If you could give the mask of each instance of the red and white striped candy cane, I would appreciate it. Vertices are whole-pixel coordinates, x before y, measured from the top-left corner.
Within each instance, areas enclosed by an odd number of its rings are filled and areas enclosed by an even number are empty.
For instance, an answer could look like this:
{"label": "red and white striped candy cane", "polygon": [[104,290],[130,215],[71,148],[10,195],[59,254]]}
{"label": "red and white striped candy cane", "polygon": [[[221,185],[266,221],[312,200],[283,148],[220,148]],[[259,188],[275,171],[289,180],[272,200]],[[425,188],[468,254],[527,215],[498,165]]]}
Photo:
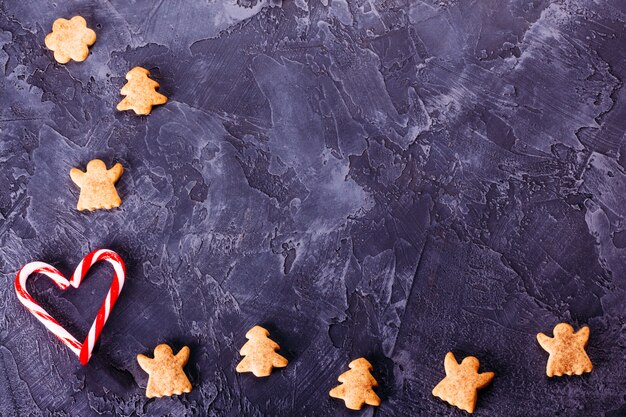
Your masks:
{"label": "red and white striped candy cane", "polygon": [[[123,287],[125,279],[125,266],[120,256],[112,250],[100,249],[90,253],[80,262],[69,281],[55,268],[48,264],[41,262],[32,262],[21,268],[16,277],[15,286],[17,296],[20,301],[43,325],[64,343],[78,356],[81,363],[85,366],[91,357],[92,351],[96,342]],[[70,285],[77,289],[91,266],[102,260],[107,261],[114,267],[114,278],[106,297],[90,329],[85,341],[81,343],[67,331],[33,299],[26,289],[26,281],[31,274],[40,273],[49,277],[60,289],[65,290]]]}

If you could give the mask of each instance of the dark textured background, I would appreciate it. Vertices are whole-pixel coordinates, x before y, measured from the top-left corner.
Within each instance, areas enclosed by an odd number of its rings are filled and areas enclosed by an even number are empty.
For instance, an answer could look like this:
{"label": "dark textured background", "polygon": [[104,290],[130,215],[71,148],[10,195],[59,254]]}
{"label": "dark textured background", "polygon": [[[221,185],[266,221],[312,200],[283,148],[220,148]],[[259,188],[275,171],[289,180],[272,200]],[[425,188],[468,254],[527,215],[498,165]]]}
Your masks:
{"label": "dark textured background", "polygon": [[[430,394],[442,375],[445,352],[478,356],[484,370],[496,371],[497,378],[479,397],[477,416],[626,416],[626,87],[626,1],[477,0],[473,1],[294,0],[270,5],[254,0],[60,1],[0,0],[0,267],[5,282],[0,287],[0,416],[45,416],[463,416]],[[127,284],[87,368],[20,305],[13,290],[14,273],[27,261],[46,260],[69,274],[85,253],[100,246],[117,250],[128,264]],[[535,341],[537,331],[549,332],[559,320],[592,327],[588,351],[596,369],[583,377],[548,379],[545,375],[546,354]],[[79,290],[61,293],[42,278],[34,280],[33,294],[82,340],[110,282],[110,267],[100,266]],[[136,353],[148,353],[159,342],[192,347],[187,371],[195,389],[181,398],[145,399],[146,377],[135,362]],[[67,173],[96,157],[126,167],[117,187],[124,203],[118,210],[82,213],[75,210],[78,193]],[[82,14],[99,37],[86,62],[57,65],[42,43],[55,18]],[[364,355],[373,363],[383,405],[351,413],[327,394],[352,358]],[[246,330],[257,323],[267,326],[291,364],[265,380],[234,373]],[[170,101],[145,118],[115,111],[126,72],[136,64],[150,69]]]}

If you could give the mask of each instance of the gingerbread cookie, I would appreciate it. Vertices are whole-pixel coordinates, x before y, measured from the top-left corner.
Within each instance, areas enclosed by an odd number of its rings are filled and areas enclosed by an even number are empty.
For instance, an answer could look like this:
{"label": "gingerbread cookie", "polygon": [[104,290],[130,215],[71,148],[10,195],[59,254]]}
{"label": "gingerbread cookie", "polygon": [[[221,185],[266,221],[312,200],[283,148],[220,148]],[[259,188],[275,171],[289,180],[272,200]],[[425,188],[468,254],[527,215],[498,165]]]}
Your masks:
{"label": "gingerbread cookie", "polygon": [[590,333],[589,327],[585,326],[575,333],[573,327],[566,323],[558,323],[553,330],[554,337],[552,338],[542,333],[537,334],[537,339],[542,348],[548,352],[549,356],[546,369],[547,377],[567,375],[580,375],[587,372],[591,372],[593,367],[585,349]]}
{"label": "gingerbread cookie", "polygon": [[432,394],[454,406],[471,413],[475,410],[477,400],[478,390],[484,388],[491,382],[495,375],[493,372],[478,373],[479,365],[478,359],[472,356],[465,357],[459,365],[451,351],[445,356],[444,365],[446,375],[444,379],[433,389]]}
{"label": "gingerbread cookie", "polygon": [[269,333],[265,328],[258,326],[254,326],[245,335],[248,340],[240,350],[240,354],[244,357],[240,363],[236,366],[236,371],[240,373],[247,372],[251,372],[258,377],[265,377],[270,375],[274,367],[281,368],[287,366],[288,360],[276,352],[280,348],[278,344],[269,338]]}
{"label": "gingerbread cookie", "polygon": [[132,110],[138,115],[149,115],[153,106],[163,104],[167,102],[167,97],[155,91],[160,86],[159,83],[149,78],[150,73],[147,69],[140,67],[135,67],[127,73],[126,78],[128,81],[122,88],[120,93],[126,97],[116,106],[118,111]]}
{"label": "gingerbread cookie", "polygon": [[52,32],[47,35],[45,39],[45,43],[46,47],[54,52],[54,57],[57,62],[64,64],[72,60],[79,62],[85,61],[89,53],[89,47],[95,43],[96,39],[96,34],[92,29],[88,28],[85,19],[80,16],[74,16],[69,20],[62,18],[57,19],[53,24]]}
{"label": "gingerbread cookie", "polygon": [[175,395],[179,395],[190,392],[192,388],[191,384],[182,368],[187,364],[190,354],[190,349],[186,346],[181,349],[175,356],[171,348],[166,344],[160,344],[154,350],[154,358],[150,358],[142,354],[137,355],[137,360],[141,368],[149,374],[148,384],[146,390],[146,396],[149,398]]}
{"label": "gingerbread cookie", "polygon": [[116,190],[114,185],[122,175],[123,171],[122,165],[118,163],[107,171],[106,164],[102,161],[97,159],[90,161],[87,165],[86,173],[76,168],[70,169],[70,176],[72,180],[80,189],[80,194],[77,206],[77,210],[84,210],[109,209],[121,206],[121,200]]}
{"label": "gingerbread cookie", "polygon": [[336,398],[343,399],[347,408],[354,410],[360,410],[364,404],[375,406],[379,406],[381,401],[377,394],[371,389],[378,386],[376,379],[370,374],[374,367],[364,358],[359,358],[350,362],[349,366],[350,370],[340,375],[338,379],[341,384],[330,391],[329,393],[331,397]]}

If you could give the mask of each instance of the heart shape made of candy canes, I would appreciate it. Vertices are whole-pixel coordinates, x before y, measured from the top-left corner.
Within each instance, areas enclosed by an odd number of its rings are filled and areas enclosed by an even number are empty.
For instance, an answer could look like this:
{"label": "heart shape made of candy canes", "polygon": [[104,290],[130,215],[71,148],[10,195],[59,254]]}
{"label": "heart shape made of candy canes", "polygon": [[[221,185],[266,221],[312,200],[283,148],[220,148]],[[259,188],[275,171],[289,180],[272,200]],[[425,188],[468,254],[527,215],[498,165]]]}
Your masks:
{"label": "heart shape made of candy canes", "polygon": [[[81,260],[70,280],[66,279],[57,269],[43,262],[31,262],[22,267],[16,276],[15,285],[16,292],[19,300],[42,324],[65,344],[78,356],[82,365],[86,365],[91,357],[92,351],[98,338],[122,289],[125,279],[125,266],[120,256],[112,250],[100,249],[91,252]],[[31,274],[40,273],[49,277],[60,289],[64,290],[71,286],[78,288],[90,268],[97,262],[102,260],[108,261],[114,267],[114,277],[110,288],[105,299],[96,316],[85,340],[82,344],[68,332],[33,299],[26,289],[26,281]]]}

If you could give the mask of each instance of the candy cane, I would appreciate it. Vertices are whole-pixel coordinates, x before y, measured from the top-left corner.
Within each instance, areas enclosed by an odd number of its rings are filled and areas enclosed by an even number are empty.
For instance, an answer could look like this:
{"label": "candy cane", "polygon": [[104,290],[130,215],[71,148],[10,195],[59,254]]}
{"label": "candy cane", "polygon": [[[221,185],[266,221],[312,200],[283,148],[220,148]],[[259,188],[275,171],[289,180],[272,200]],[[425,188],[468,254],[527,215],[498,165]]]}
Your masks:
{"label": "candy cane", "polygon": [[[15,287],[17,296],[20,301],[44,326],[72,350],[78,356],[81,363],[85,366],[91,357],[93,349],[123,287],[125,279],[125,265],[118,254],[110,250],[100,249],[90,253],[80,262],[69,281],[55,268],[43,262],[31,262],[22,267],[16,276]],[[112,284],[102,305],[99,310],[84,342],[81,343],[61,326],[58,322],[41,307],[35,301],[26,289],[26,281],[31,274],[40,273],[49,277],[60,289],[65,290],[71,285],[77,289],[90,268],[97,262],[102,260],[108,261],[114,267],[114,276]]]}

